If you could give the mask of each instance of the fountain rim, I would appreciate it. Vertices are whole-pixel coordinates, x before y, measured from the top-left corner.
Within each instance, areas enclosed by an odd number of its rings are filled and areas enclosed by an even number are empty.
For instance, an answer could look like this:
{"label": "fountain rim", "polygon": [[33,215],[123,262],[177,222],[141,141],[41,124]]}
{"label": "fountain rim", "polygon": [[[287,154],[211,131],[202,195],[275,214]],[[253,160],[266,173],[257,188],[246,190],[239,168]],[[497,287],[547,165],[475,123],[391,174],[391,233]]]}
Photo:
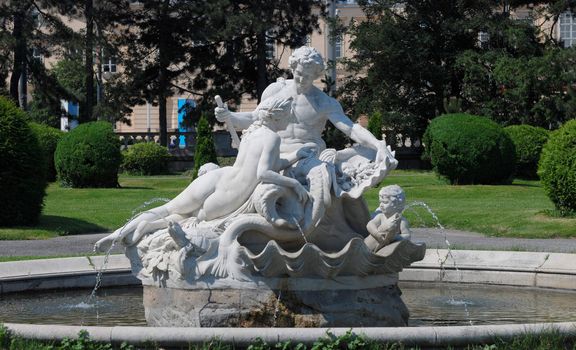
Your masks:
{"label": "fountain rim", "polygon": [[[337,336],[351,330],[376,341],[401,342],[407,345],[430,346],[484,343],[498,339],[507,339],[526,333],[538,333],[553,330],[573,337],[576,333],[576,322],[556,323],[487,325],[474,326],[409,327],[393,328],[265,328],[183,328],[114,326],[110,327],[21,324],[4,323],[5,327],[21,337],[43,340],[55,340],[76,337],[81,328],[87,330],[93,340],[114,343],[127,342],[134,345],[153,340],[160,345],[173,346],[192,344],[203,344],[215,338],[223,342],[239,345],[248,345],[258,338],[270,342],[287,340],[309,344],[326,335],[327,330]],[[425,258],[399,273],[400,282],[447,282],[467,284],[501,285],[518,287],[541,288],[576,291],[576,254],[533,252],[428,249]],[[0,294],[20,291],[65,288],[86,288],[93,287],[96,274],[104,260],[104,256],[88,256],[84,257],[50,259],[50,264],[46,264],[46,260],[32,260],[0,263]],[[131,275],[129,259],[122,255],[111,255],[103,279],[103,286],[135,285],[141,282]]]}

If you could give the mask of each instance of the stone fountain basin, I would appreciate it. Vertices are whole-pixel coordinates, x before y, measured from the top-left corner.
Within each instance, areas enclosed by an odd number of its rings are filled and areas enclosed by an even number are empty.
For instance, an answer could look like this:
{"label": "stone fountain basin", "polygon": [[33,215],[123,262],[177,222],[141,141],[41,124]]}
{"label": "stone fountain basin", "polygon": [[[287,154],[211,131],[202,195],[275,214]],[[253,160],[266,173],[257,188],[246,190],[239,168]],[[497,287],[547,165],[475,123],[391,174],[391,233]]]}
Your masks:
{"label": "stone fountain basin", "polygon": [[[400,273],[400,282],[452,282],[466,284],[500,285],[576,291],[576,254],[528,252],[478,251],[429,249],[424,259]],[[86,328],[95,340],[117,343],[123,342],[140,343],[150,340],[171,346],[191,343],[200,344],[216,337],[239,346],[259,337],[272,342],[280,340],[309,343],[326,334],[327,329],[248,328],[244,329],[195,328],[101,327],[89,327],[50,325],[27,325],[5,323],[8,328],[25,337],[40,339],[58,339],[75,336],[80,329]],[[104,262],[104,256],[84,257],[0,263],[0,297],[3,293],[64,288],[89,288],[94,286],[96,274]],[[576,322],[512,325],[433,327],[375,328],[354,328],[355,332],[376,340],[397,341],[418,346],[455,345],[487,341],[491,339],[511,337],[527,331],[536,332],[548,330],[552,327],[566,333],[576,333]],[[111,255],[102,278],[102,286],[123,286],[140,284],[139,280],[132,276],[129,261],[122,255]],[[346,332],[349,328],[331,328],[331,333],[338,334]]]}

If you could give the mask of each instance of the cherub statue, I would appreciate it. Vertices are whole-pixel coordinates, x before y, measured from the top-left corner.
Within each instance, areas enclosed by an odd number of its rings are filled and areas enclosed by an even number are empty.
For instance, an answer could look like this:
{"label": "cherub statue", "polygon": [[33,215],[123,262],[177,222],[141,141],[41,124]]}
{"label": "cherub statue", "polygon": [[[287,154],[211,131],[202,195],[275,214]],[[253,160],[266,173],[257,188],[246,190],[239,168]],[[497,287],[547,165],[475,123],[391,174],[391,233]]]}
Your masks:
{"label": "cherub statue", "polygon": [[411,234],[408,222],[402,214],[405,207],[405,194],[402,188],[397,185],[392,185],[381,188],[379,192],[379,197],[380,205],[373,219],[368,222],[367,229],[370,235],[366,237],[364,241],[371,251],[376,252],[385,246],[398,239],[410,239]]}

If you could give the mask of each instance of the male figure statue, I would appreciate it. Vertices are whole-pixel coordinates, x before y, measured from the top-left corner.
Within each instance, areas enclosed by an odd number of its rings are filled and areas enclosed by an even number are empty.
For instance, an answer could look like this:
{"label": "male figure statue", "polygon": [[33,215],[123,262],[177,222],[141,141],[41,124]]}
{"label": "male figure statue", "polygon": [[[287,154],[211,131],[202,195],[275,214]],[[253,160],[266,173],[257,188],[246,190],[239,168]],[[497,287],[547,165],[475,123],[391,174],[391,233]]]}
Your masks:
{"label": "male figure statue", "polygon": [[[289,124],[286,129],[278,132],[282,140],[280,150],[282,154],[287,154],[313,142],[319,155],[326,147],[325,142],[320,138],[328,120],[337,128],[356,142],[378,152],[376,160],[380,160],[389,155],[392,162],[396,162],[384,142],[377,139],[367,130],[358,124],[354,124],[345,114],[340,104],[335,100],[313,85],[314,80],[318,79],[324,70],[323,60],[318,51],[310,47],[302,47],[295,50],[288,60],[294,79],[273,83],[266,88],[262,95],[262,101],[272,97],[281,99],[292,98],[295,121]],[[216,107],[215,112],[216,118],[222,122],[232,123],[235,128],[241,130],[247,129],[256,118],[259,107],[254,112],[230,112],[226,107]]]}
{"label": "male figure statue", "polygon": [[[380,141],[367,130],[358,124],[354,124],[345,114],[340,104],[334,99],[313,85],[314,80],[320,77],[324,69],[323,59],[316,49],[309,47],[302,47],[295,50],[288,60],[293,74],[293,79],[287,80],[281,80],[268,86],[263,93],[261,106],[270,98],[279,99],[292,99],[292,109],[293,121],[283,130],[277,131],[281,139],[280,150],[281,154],[285,155],[306,147],[313,147],[316,151],[316,157],[308,158],[297,163],[291,170],[290,175],[309,187],[313,205],[310,213],[305,220],[303,227],[305,232],[311,232],[325,215],[327,209],[332,205],[330,193],[334,179],[330,174],[329,165],[336,158],[321,154],[327,147],[321,135],[328,121],[354,141],[361,145],[376,151],[375,161],[386,164],[390,168],[395,168],[397,162],[384,141]],[[230,112],[225,106],[215,108],[215,114],[217,119],[222,122],[230,123],[237,129],[246,129],[257,117],[260,105],[252,112]]]}

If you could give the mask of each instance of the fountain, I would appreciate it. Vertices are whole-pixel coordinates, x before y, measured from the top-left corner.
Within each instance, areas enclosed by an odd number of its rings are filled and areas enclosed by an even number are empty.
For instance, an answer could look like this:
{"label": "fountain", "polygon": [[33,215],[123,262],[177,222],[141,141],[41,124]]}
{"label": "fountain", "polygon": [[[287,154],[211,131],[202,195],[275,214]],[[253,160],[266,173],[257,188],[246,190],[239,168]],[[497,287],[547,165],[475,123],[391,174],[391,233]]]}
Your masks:
{"label": "fountain", "polygon": [[[576,260],[575,255],[519,252],[492,252],[436,250],[425,252],[425,246],[411,242],[408,224],[401,214],[405,201],[402,189],[396,186],[385,187],[379,192],[380,206],[371,216],[362,197],[365,190],[374,187],[396,167],[397,162],[390,148],[344,116],[340,105],[314,87],[312,82],[322,70],[322,60],[313,49],[303,48],[296,51],[290,61],[295,80],[280,80],[267,88],[257,109],[249,113],[231,113],[219,100],[215,115],[230,127],[244,130],[236,163],[231,167],[219,168],[211,165],[176,198],[157,208],[145,211],[96,245],[97,250],[105,251],[117,243],[124,246],[127,260],[120,256],[61,259],[50,264],[24,262],[0,264],[0,294],[16,291],[93,285],[99,267],[107,261],[107,271],[97,279],[102,285],[119,284],[142,284],[146,323],[154,327],[105,326],[101,327],[7,324],[8,328],[22,336],[41,339],[72,337],[81,329],[88,329],[93,339],[118,344],[124,341],[139,345],[151,341],[167,346],[205,343],[216,337],[225,342],[245,346],[259,338],[269,342],[290,340],[310,344],[328,330],[339,336],[350,330],[376,340],[399,341],[409,345],[431,346],[479,343],[520,334],[527,331],[540,332],[554,327],[565,334],[573,331],[575,323],[521,325],[381,328],[408,325],[408,311],[402,299],[398,281],[472,283],[575,290]],[[325,149],[321,133],[328,119],[358,144],[343,150]],[[436,299],[436,293],[426,289],[426,295]],[[439,310],[427,309],[424,313],[435,313]]]}
{"label": "fountain", "polygon": [[[379,191],[380,207],[371,216],[362,197],[363,192],[379,183],[398,165],[391,148],[345,116],[339,103],[311,84],[323,72],[323,61],[316,50],[302,46],[288,59],[294,75],[294,80],[279,80],[264,91],[261,102],[253,112],[231,113],[220,98],[216,96],[216,116],[236,136],[235,128],[244,130],[237,158],[233,167],[208,166],[206,171],[173,200],[160,207],[147,211],[95,245],[101,251],[118,241],[125,246],[133,273],[144,286],[144,304],[147,323],[152,326],[233,327],[319,327],[408,326],[408,310],[400,296],[398,277],[403,268],[424,258],[425,245],[412,243],[408,222],[402,215],[405,205],[404,191],[398,186],[386,186]],[[358,144],[344,150],[326,149],[321,134],[328,120]],[[436,251],[440,272],[439,280],[463,278],[452,252],[450,248],[442,253]],[[471,325],[467,302],[455,299],[450,292],[452,303],[462,306]],[[454,269],[445,269],[449,261]],[[436,220],[434,213],[424,205]]]}
{"label": "fountain", "polygon": [[[405,193],[397,186],[385,187],[380,193],[381,206],[372,219],[362,196],[364,192],[382,181],[398,164],[391,149],[358,124],[353,124],[344,114],[339,103],[311,84],[323,72],[323,62],[317,50],[302,46],[289,58],[295,79],[277,81],[266,89],[256,110],[250,113],[232,113],[217,96],[216,118],[244,130],[234,166],[221,168],[211,166],[171,202],[147,211],[96,244],[97,249],[104,251],[117,242],[124,245],[135,276],[142,281],[147,323],[153,326],[270,326],[275,324],[294,327],[345,326],[407,326],[409,312],[399,296],[398,275],[402,268],[425,257],[425,245],[411,243],[407,220],[402,217]],[[359,144],[343,150],[327,149],[320,136],[328,120]]]}

